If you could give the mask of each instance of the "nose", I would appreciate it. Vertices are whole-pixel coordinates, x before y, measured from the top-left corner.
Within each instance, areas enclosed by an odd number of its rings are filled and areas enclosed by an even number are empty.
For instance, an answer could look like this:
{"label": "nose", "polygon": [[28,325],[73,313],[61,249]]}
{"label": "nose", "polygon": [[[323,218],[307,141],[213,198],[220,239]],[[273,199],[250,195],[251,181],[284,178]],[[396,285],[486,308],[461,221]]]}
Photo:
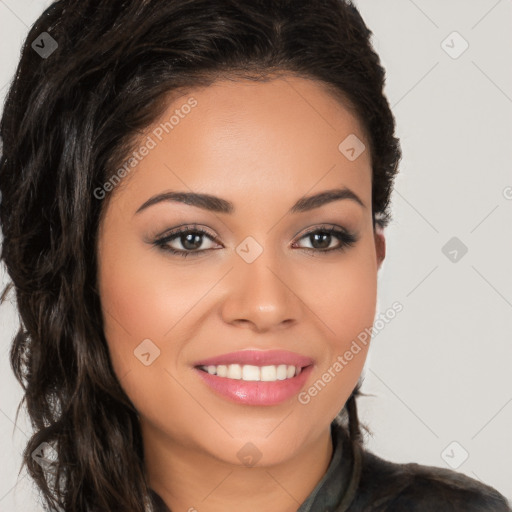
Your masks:
{"label": "nose", "polygon": [[303,304],[299,296],[299,291],[292,275],[290,268],[284,269],[284,262],[278,262],[276,258],[271,256],[271,250],[265,250],[253,263],[248,263],[240,258],[235,261],[235,265],[228,277],[229,281],[228,288],[222,307],[222,316],[224,321],[230,324],[247,327],[259,332],[289,327],[298,322],[302,313]]}

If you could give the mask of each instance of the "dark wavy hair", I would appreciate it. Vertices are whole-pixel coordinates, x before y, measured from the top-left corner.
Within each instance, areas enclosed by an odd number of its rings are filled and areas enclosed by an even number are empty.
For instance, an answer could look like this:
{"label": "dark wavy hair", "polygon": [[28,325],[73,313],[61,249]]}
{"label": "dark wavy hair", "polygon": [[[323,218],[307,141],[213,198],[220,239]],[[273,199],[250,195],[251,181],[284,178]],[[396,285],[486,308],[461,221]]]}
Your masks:
{"label": "dark wavy hair", "polygon": [[[374,227],[384,228],[390,220],[390,198],[401,155],[399,140],[394,136],[395,121],[384,93],[385,72],[371,43],[371,34],[354,5],[344,0],[84,0],[59,0],[48,7],[29,30],[6,100],[0,126],[3,148],[0,164],[0,220],[3,233],[2,258],[12,282],[3,291],[2,300],[13,287],[21,322],[10,351],[10,364],[25,393],[16,413],[25,401],[34,431],[24,450],[23,461],[43,496],[45,507],[59,507],[66,512],[145,510],[150,491],[144,470],[143,447],[137,412],[114,374],[104,334],[97,284],[96,248],[98,227],[110,195],[99,201],[92,191],[108,181],[146,128],[165,111],[171,94],[224,79],[268,80],[278,75],[308,78],[324,83],[341,102],[356,113],[369,140],[372,165],[372,211]],[[354,443],[363,443],[356,407],[359,382],[338,417]],[[44,442],[53,447],[57,455],[53,463],[43,466],[31,456]],[[49,49],[46,31],[58,45],[51,54],[42,57],[32,44]]]}

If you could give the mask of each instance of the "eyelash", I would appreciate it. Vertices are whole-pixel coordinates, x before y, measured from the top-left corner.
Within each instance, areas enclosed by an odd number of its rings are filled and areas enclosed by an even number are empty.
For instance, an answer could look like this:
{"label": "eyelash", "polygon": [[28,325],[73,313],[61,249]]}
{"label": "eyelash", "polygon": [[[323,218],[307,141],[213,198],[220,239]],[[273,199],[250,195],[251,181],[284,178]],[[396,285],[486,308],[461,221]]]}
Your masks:
{"label": "eyelash", "polygon": [[[202,228],[198,227],[187,226],[176,230],[154,241],[153,244],[163,251],[169,252],[174,255],[178,255],[183,257],[187,257],[191,255],[197,256],[202,253],[213,249],[193,250],[178,250],[170,247],[168,244],[182,235],[187,234],[197,234],[205,236],[215,242],[215,238]],[[299,240],[311,235],[320,233],[323,234],[332,235],[340,241],[340,245],[334,248],[328,249],[299,248],[306,251],[325,254],[335,251],[342,251],[354,245],[359,240],[356,235],[341,229],[333,227],[319,227],[305,233]]]}

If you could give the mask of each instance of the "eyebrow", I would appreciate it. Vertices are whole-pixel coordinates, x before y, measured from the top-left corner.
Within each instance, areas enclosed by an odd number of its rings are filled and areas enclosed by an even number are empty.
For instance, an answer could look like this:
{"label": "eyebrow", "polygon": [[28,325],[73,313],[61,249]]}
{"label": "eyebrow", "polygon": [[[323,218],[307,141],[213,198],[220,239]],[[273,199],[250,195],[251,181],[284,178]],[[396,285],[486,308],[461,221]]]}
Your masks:
{"label": "eyebrow", "polygon": [[[217,213],[232,214],[235,210],[234,204],[227,200],[207,194],[170,191],[164,193],[158,194],[150,198],[139,207],[135,213],[137,214],[151,206],[166,201],[183,203]],[[288,213],[302,213],[319,207],[334,201],[347,199],[355,202],[364,208],[367,208],[360,198],[351,190],[347,187],[328,190],[314,195],[300,198],[290,209]]]}

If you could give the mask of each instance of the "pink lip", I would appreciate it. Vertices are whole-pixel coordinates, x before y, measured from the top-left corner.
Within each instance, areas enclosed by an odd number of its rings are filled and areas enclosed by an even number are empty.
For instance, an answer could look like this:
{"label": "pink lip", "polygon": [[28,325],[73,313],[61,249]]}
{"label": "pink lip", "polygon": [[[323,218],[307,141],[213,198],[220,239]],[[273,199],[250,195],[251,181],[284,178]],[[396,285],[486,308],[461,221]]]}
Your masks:
{"label": "pink lip", "polygon": [[224,365],[235,364],[260,366],[285,364],[300,367],[310,366],[314,363],[313,359],[296,353],[284,350],[243,350],[213,357],[196,362],[193,366]]}
{"label": "pink lip", "polygon": [[246,381],[215,376],[195,367],[195,370],[207,385],[211,387],[215,392],[232,401],[241,404],[266,406],[278,404],[296,395],[304,385],[312,370],[314,365],[310,365],[302,370],[300,374],[292,378],[273,382],[251,381]]}

